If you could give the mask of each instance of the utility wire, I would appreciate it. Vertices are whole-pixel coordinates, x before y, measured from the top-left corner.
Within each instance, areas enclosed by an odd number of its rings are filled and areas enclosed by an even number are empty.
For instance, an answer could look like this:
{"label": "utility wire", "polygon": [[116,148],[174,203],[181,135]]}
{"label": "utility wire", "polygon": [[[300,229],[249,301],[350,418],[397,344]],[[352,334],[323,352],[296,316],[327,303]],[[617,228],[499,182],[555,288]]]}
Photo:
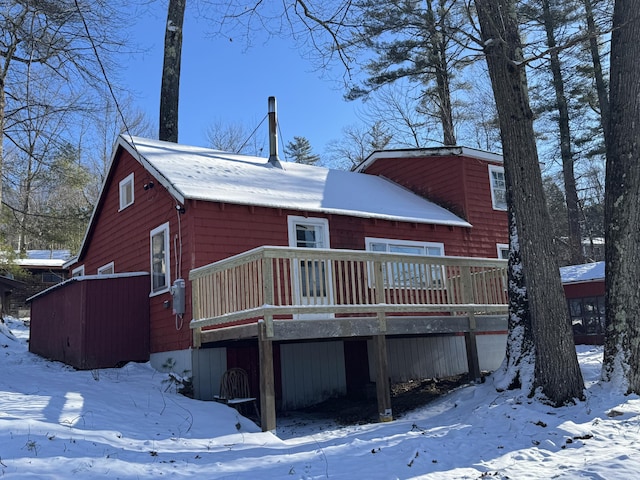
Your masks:
{"label": "utility wire", "polygon": [[111,83],[109,79],[103,63],[100,58],[98,51],[81,9],[79,5],[78,0],[74,0],[74,3],[81,19],[88,39],[89,39],[90,43],[100,69],[115,105],[118,113],[123,123],[125,130],[134,149],[140,155],[133,140],[133,135],[132,135],[126,120],[123,114]]}

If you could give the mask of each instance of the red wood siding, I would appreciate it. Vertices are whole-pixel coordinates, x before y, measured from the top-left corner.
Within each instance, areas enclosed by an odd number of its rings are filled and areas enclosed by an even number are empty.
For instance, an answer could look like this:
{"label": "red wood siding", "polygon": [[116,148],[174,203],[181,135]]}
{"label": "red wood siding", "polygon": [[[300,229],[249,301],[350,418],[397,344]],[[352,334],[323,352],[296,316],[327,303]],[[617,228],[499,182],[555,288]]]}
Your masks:
{"label": "red wood siding", "polygon": [[73,280],[34,298],[31,305],[30,351],[50,359],[60,361],[79,369],[110,368],[129,361],[149,361],[148,285],[149,277],[145,275],[120,278],[112,278]]}
{"label": "red wood siding", "polygon": [[[446,205],[459,205],[459,210],[475,227],[469,228],[387,221],[340,215],[325,215],[300,211],[190,200],[184,205],[186,211],[178,218],[175,199],[125,150],[121,149],[116,158],[99,204],[83,251],[76,266],[85,265],[85,275],[96,274],[98,268],[112,261],[116,272],[150,271],[150,230],[169,222],[171,281],[180,278],[188,279],[189,270],[263,245],[288,246],[288,215],[328,218],[331,248],[364,250],[366,236],[372,237],[444,243],[446,256],[496,257],[496,243],[507,243],[506,213],[492,211],[487,162],[453,157],[442,159],[403,159],[397,164],[379,160],[372,165],[371,172],[382,174],[405,186],[409,186]],[[187,349],[192,345],[192,335],[188,323],[191,319],[191,283],[186,281],[186,311],[183,321],[172,313],[171,302],[172,298],[168,292],[149,297],[150,331],[150,353]],[[134,173],[134,204],[119,212],[119,181]],[[153,179],[155,187],[144,191],[143,186]],[[413,182],[414,178],[430,180],[419,183]]]}
{"label": "red wood siding", "polygon": [[[115,273],[141,271],[150,272],[150,231],[169,221],[170,274],[172,283],[176,278],[188,278],[189,267],[188,262],[183,262],[180,271],[176,270],[174,240],[179,246],[180,232],[182,241],[182,259],[191,258],[189,231],[185,218],[188,213],[182,214],[179,233],[176,205],[176,200],[126,151],[120,149],[120,156],[116,158],[105,194],[94,218],[93,229],[83,256],[74,267],[83,264],[85,268],[85,275],[95,275],[99,267],[113,261]],[[190,284],[187,280],[187,298],[184,322],[178,321],[172,311],[171,304],[172,296],[167,292],[149,297],[149,307],[151,323],[150,338],[150,352],[157,352],[186,349],[191,345],[191,332],[187,320],[191,318],[190,291]],[[119,212],[119,182],[131,173],[134,173],[134,204]],[[153,179],[155,186],[145,191],[143,186]],[[150,280],[148,280],[147,296],[150,291]]]}
{"label": "red wood siding", "polygon": [[605,296],[605,284],[604,280],[593,280],[595,281],[588,282],[569,284],[563,285],[566,299],[600,296]]}
{"label": "red wood siding", "polygon": [[[496,243],[508,244],[508,225],[506,212],[493,209],[492,204],[488,165],[497,163],[459,156],[444,156],[442,157],[390,158],[378,159],[366,169],[366,173],[383,176],[409,189],[450,210],[470,222],[473,226],[466,241],[471,244],[466,247],[464,255],[496,258],[497,254]],[[449,251],[445,250],[447,255],[456,255]]]}

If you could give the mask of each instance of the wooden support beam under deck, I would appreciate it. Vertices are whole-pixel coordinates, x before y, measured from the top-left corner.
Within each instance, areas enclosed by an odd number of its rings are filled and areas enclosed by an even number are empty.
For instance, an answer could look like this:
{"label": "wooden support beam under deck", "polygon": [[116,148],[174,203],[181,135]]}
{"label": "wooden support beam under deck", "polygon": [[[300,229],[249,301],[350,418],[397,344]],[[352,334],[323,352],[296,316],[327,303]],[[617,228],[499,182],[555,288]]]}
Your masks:
{"label": "wooden support beam under deck", "polygon": [[376,388],[379,417],[379,421],[384,422],[388,422],[393,420],[391,401],[391,396],[389,378],[388,359],[386,337],[385,335],[377,335],[373,337],[373,342],[375,351],[374,354],[376,361]]}
{"label": "wooden support beam under deck", "polygon": [[[384,332],[388,336],[403,335],[453,334],[469,332],[471,322],[468,315],[462,316],[386,316],[384,324],[386,331],[381,331],[381,323],[378,317],[357,318],[353,317],[306,320],[274,320],[271,340],[276,341],[301,340],[332,338],[372,337]],[[199,335],[202,344],[216,342],[222,342],[232,340],[258,338],[258,332],[257,323],[246,324],[206,330],[202,330]],[[507,315],[474,315],[476,333],[503,331],[507,331]]]}
{"label": "wooden support beam under deck", "polygon": [[481,381],[481,372],[479,362],[478,352],[476,340],[476,334],[477,324],[475,316],[471,312],[468,317],[469,321],[469,329],[464,333],[468,367],[468,372],[469,380],[479,382]]}
{"label": "wooden support beam under deck", "polygon": [[274,382],[273,348],[271,339],[267,337],[266,325],[263,321],[258,323],[259,333],[258,345],[259,351],[260,385],[260,414],[262,431],[276,431],[276,425],[275,387]]}

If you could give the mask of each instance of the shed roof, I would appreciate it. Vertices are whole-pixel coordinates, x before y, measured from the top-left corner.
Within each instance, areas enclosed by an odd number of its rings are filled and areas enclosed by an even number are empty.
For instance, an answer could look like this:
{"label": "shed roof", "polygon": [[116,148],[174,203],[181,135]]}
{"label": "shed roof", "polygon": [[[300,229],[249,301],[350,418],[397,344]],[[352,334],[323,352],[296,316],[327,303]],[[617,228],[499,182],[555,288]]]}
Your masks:
{"label": "shed roof", "polygon": [[201,147],[189,146],[137,137],[120,136],[118,144],[124,148],[148,170],[182,203],[187,199],[211,201],[347,215],[371,218],[466,227],[472,227],[468,222],[445,209],[390,181],[378,176],[287,162],[282,162],[282,169],[271,166],[266,158],[235,154]]}
{"label": "shed roof", "polygon": [[600,281],[604,280],[605,274],[605,261],[599,262],[567,266],[560,268],[561,279],[563,284],[588,282],[595,281]]}

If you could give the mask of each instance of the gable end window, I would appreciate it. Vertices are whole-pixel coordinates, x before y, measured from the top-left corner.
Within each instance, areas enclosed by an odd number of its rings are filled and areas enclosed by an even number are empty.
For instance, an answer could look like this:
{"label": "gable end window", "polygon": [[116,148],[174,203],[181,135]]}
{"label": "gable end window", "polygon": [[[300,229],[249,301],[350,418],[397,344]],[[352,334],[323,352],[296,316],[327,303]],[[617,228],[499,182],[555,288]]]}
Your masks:
{"label": "gable end window", "polygon": [[120,182],[119,187],[119,197],[120,199],[119,206],[120,204],[119,211],[123,210],[134,203],[134,175],[135,174],[131,173]]}
{"label": "gable end window", "polygon": [[170,277],[169,234],[169,224],[168,222],[150,231],[150,256],[151,278],[151,296],[169,291]]}
{"label": "gable end window", "polygon": [[489,171],[491,191],[493,209],[507,211],[506,192],[506,183],[505,179],[504,168],[499,166],[489,165]]}
{"label": "gable end window", "polygon": [[97,269],[97,274],[100,275],[107,275],[114,274],[114,262],[109,263]]}
{"label": "gable end window", "polygon": [[84,265],[82,265],[72,270],[72,278],[83,276],[85,275],[85,270]]}

